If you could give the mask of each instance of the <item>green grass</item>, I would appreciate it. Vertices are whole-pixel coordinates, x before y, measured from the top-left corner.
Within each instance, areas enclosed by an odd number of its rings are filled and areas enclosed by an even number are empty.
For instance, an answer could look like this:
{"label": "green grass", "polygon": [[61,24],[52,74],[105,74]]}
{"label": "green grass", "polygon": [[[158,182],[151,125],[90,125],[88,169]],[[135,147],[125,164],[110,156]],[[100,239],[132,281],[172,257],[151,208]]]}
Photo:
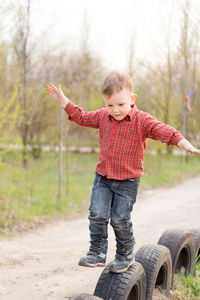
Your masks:
{"label": "green grass", "polygon": [[192,277],[189,273],[186,277],[184,274],[176,274],[174,278],[175,283],[175,287],[173,291],[173,296],[175,296],[177,300],[178,299],[184,300],[189,299],[200,299],[200,259],[198,259],[195,268],[195,275],[193,276]]}
{"label": "green grass", "polygon": [[60,199],[58,196],[58,153],[53,152],[43,153],[41,160],[30,160],[28,169],[21,168],[21,153],[17,151],[12,151],[3,157],[0,166],[1,181],[0,190],[0,230],[3,232],[9,229],[12,230],[23,228],[28,225],[39,220],[41,217],[50,219],[65,216],[69,217],[72,215],[86,211],[89,203],[91,188],[93,181],[97,156],[93,154],[89,155],[80,155],[71,153],[63,155],[63,173],[62,196]]}
{"label": "green grass", "polygon": [[200,156],[196,156],[188,155],[188,162],[186,162],[185,156],[181,161],[181,157],[172,155],[165,154],[153,155],[146,154],[145,156],[144,165],[145,171],[141,181],[142,188],[156,187],[163,186],[172,186],[184,179],[193,177],[194,176],[200,175]]}
{"label": "green grass", "polygon": [[[86,213],[89,205],[91,191],[95,170],[95,166],[98,160],[98,155],[94,153],[89,154],[67,153],[63,153],[63,173],[62,198],[58,198],[58,153],[54,152],[43,152],[40,160],[33,160],[30,155],[28,168],[26,171],[21,165],[22,152],[13,150],[6,153],[1,156],[0,171],[1,180],[0,189],[0,233],[4,233],[10,231],[23,230],[42,220],[46,219],[50,220],[62,217],[69,218],[81,213]],[[140,189],[144,189],[162,186],[160,185],[172,186],[184,178],[200,175],[200,159],[196,156],[189,156],[189,163],[179,161],[181,157],[165,155],[164,154],[155,156],[146,154],[145,159],[145,174],[141,181]]]}

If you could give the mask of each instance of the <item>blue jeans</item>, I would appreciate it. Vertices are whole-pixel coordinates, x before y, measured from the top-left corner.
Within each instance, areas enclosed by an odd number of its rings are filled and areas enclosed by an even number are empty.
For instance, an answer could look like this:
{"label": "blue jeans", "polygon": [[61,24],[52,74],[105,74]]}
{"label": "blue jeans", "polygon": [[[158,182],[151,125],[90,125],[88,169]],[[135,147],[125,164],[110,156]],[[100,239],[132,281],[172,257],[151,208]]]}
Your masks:
{"label": "blue jeans", "polygon": [[99,252],[107,253],[108,243],[107,239],[108,237],[108,227],[109,219],[115,234],[116,239],[117,253],[126,254],[129,250],[133,249],[133,245],[135,244],[131,219],[131,214],[136,198],[140,181],[140,179],[135,179],[119,180],[109,179],[96,173],[92,190],[91,201],[89,209],[90,212],[89,217],[90,241],[91,245],[89,249]]}

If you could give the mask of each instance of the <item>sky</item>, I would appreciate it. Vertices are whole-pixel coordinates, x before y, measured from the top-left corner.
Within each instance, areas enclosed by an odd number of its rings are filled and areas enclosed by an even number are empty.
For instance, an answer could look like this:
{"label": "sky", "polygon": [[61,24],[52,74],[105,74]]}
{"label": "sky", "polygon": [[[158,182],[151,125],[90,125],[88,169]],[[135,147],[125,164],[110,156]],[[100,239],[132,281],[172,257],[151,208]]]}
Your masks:
{"label": "sky", "polygon": [[[122,0],[31,0],[31,22],[33,35],[38,36],[43,36],[43,49],[49,52],[54,50],[73,51],[79,47],[85,33],[83,23],[87,24],[88,28],[88,42],[89,48],[100,56],[109,69],[126,69],[129,55],[130,44],[134,50],[134,60],[155,61],[158,57],[158,53],[166,52],[166,40],[167,34],[170,35],[170,42],[174,47],[177,43],[181,25],[180,20],[180,5],[184,5],[187,0]],[[27,0],[21,0],[24,4]],[[193,0],[193,3],[199,1]]]}
{"label": "sky", "polygon": [[164,40],[163,29],[169,26],[173,28],[174,35],[179,27],[179,19],[177,15],[173,24],[170,24],[170,18],[166,11],[170,12],[171,18],[174,17],[174,13],[176,9],[176,1],[170,0],[166,1],[154,0],[123,0],[118,1],[114,0],[102,0],[98,1],[92,0],[44,0],[40,1],[34,0],[32,10],[32,21],[34,24],[34,32],[38,33],[47,31],[48,42],[58,46],[63,43],[66,49],[72,49],[77,47],[80,43],[81,39],[84,35],[83,25],[84,21],[88,24],[88,43],[91,50],[97,52],[102,59],[112,68],[125,69],[127,64],[131,42],[133,46],[136,59],[152,60],[156,56],[154,49],[161,46]]}

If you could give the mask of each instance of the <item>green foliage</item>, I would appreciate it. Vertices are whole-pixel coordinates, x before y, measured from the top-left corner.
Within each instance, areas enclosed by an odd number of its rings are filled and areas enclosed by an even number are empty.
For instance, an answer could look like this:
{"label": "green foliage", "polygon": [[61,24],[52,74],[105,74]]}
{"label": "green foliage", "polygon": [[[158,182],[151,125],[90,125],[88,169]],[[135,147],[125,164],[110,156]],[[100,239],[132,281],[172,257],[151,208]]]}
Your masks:
{"label": "green foliage", "polygon": [[6,131],[6,135],[12,133],[15,127],[18,115],[19,109],[19,103],[16,99],[17,95],[17,89],[16,86],[10,98],[8,99],[6,99],[2,97],[0,97],[0,143],[4,142],[4,138],[5,134],[4,134]]}
{"label": "green foliage", "polygon": [[[41,157],[37,160],[33,160],[30,153],[28,152],[30,164],[28,169],[24,169],[21,165],[21,151],[12,150],[2,155],[2,161],[0,165],[1,182],[0,189],[0,232],[4,233],[9,231],[22,230],[44,219],[50,220],[59,217],[72,217],[78,214],[87,212],[90,200],[91,189],[94,177],[95,167],[99,157],[96,153],[84,154],[68,152],[63,154],[63,189],[62,197],[58,199],[58,153],[51,151],[42,153]],[[183,178],[195,175],[200,174],[199,160],[196,156],[191,156],[188,163],[184,162],[180,163],[180,157],[165,155],[155,155],[145,154],[145,175],[141,181],[141,189],[151,188],[155,186],[166,185],[172,185]]]}
{"label": "green foliage", "polygon": [[157,187],[161,185],[166,185],[171,186],[177,183],[183,179],[200,174],[200,157],[191,155],[187,158],[190,160],[186,164],[185,157],[178,156],[165,154],[153,155],[146,153],[144,163],[144,168],[145,170],[144,175],[141,180],[141,183],[144,188],[151,186],[152,187]]}
{"label": "green foliage", "polygon": [[[29,97],[31,98],[33,103],[29,107],[29,111],[28,116],[31,121],[29,125],[29,129],[28,142],[31,145],[35,145],[39,146],[42,144],[46,144],[50,145],[55,143],[56,140],[56,143],[58,138],[59,132],[59,117],[60,107],[58,103],[57,103],[51,98],[47,94],[46,89],[43,88],[42,90],[36,90],[34,93],[33,89]],[[34,98],[34,94],[38,94],[35,96]]]}
{"label": "green foliage", "polygon": [[[52,152],[43,153],[41,158],[36,161],[31,158],[29,152],[29,157],[30,165],[28,170],[21,167],[21,151],[13,151],[7,153],[2,156],[2,161],[0,165],[1,182],[0,189],[0,232],[13,231],[23,229],[30,226],[35,222],[42,220],[44,218],[50,219],[64,216],[71,216],[86,210],[89,203],[90,193],[97,157],[96,155],[85,155],[69,153],[67,158],[64,154],[63,161],[63,167],[64,171],[63,178],[63,194],[61,199],[58,198],[58,153]],[[87,171],[87,176],[84,175]]]}
{"label": "green foliage", "polygon": [[195,268],[195,276],[191,276],[189,273],[186,277],[184,274],[176,274],[175,277],[175,288],[173,292],[173,295],[177,297],[179,298],[177,299],[200,299],[200,261],[198,258]]}

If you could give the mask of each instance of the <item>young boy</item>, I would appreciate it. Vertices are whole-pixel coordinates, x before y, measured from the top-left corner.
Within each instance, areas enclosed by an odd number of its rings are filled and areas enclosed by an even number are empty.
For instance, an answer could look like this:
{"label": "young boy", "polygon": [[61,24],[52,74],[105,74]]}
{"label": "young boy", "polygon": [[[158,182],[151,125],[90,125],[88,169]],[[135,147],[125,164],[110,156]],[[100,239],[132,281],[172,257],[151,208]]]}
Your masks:
{"label": "young boy", "polygon": [[99,129],[99,161],[96,167],[96,174],[92,190],[89,218],[90,240],[90,249],[86,256],[80,259],[79,265],[89,267],[104,266],[106,261],[106,257],[108,245],[107,239],[108,237],[107,228],[109,221],[114,231],[116,239],[116,253],[115,258],[109,265],[109,271],[117,273],[125,272],[134,262],[134,254],[133,250],[135,242],[132,226],[131,218],[131,214],[136,198],[140,181],[143,174],[143,167],[144,153],[147,138],[158,140],[169,145],[175,145],[193,154],[200,154],[200,151],[193,147],[178,131],[171,127],[160,122],[147,113],[137,109],[135,103],[137,96],[133,91],[133,82],[131,77],[125,73],[111,72],[104,80],[102,87],[102,91],[106,107],[95,111],[86,113],[80,108],[71,102],[63,93],[59,85],[57,88],[51,84],[47,85],[48,94],[61,105],[68,115],[70,120],[82,126],[90,127]]}

